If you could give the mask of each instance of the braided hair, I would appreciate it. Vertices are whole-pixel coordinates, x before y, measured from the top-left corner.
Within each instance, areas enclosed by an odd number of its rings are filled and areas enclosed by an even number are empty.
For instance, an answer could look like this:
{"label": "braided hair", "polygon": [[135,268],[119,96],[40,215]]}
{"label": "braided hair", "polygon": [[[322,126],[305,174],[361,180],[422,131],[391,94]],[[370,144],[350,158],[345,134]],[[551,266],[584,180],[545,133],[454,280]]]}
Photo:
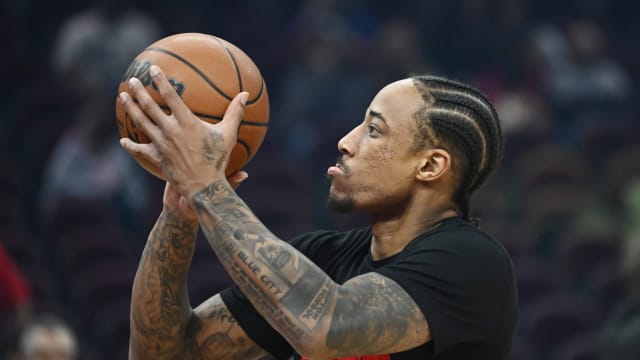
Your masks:
{"label": "braided hair", "polygon": [[418,130],[414,139],[413,148],[418,149],[428,145],[441,147],[450,152],[453,158],[452,165],[455,171],[458,184],[454,198],[464,219],[469,220],[471,194],[484,183],[496,167],[502,156],[503,141],[498,116],[494,108],[484,94],[470,86],[440,77],[420,75],[411,78],[425,104],[414,116]]}

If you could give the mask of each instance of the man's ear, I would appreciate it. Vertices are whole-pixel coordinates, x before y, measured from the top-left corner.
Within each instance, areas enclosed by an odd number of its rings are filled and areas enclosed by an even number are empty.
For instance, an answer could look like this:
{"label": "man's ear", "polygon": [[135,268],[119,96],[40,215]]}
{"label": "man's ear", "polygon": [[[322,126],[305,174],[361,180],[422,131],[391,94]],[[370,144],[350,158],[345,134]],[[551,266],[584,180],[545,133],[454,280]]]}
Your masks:
{"label": "man's ear", "polygon": [[425,181],[433,181],[440,178],[450,170],[451,166],[451,157],[447,150],[439,148],[433,148],[425,151],[424,155],[420,161],[417,176],[418,180]]}

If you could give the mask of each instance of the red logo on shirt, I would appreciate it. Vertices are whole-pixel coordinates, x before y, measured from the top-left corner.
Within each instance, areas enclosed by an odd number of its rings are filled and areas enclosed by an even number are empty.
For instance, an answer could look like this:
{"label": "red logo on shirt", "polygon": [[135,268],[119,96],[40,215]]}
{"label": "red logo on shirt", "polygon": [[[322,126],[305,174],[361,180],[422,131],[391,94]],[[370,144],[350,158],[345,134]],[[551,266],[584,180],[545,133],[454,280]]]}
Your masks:
{"label": "red logo on shirt", "polygon": [[[389,360],[391,359],[389,354],[385,354],[387,355],[369,355],[359,356],[347,357],[336,359],[333,360]],[[308,358],[302,357],[301,360],[309,360]]]}

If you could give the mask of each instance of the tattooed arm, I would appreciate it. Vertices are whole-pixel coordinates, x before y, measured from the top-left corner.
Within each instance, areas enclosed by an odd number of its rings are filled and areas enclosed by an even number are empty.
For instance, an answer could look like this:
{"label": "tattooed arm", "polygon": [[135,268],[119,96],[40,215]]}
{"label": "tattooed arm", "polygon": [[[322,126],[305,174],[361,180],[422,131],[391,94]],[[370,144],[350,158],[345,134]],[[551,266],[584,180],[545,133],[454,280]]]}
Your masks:
{"label": "tattooed arm", "polygon": [[253,359],[268,360],[273,358],[251,340],[233,317],[219,295],[218,294],[206,301],[194,310],[194,316],[190,325],[190,332],[194,334],[192,341],[194,342],[195,352],[199,355],[192,357],[196,359]]}
{"label": "tattooed arm", "polygon": [[[395,352],[412,348],[429,341],[430,334],[427,322],[413,300],[396,283],[381,275],[367,274],[353,279],[343,285],[336,284],[319,268],[289,245],[278,239],[265,228],[238,197],[224,178],[231,151],[236,144],[237,135],[249,94],[243,91],[233,98],[221,122],[213,124],[202,121],[186,106],[161,70],[155,64],[148,69],[154,84],[172,111],[167,115],[153,99],[139,80],[132,77],[129,86],[140,106],[126,93],[120,93],[121,100],[128,114],[152,141],[148,144],[137,144],[129,139],[122,139],[121,143],[127,151],[136,156],[140,156],[159,166],[167,178],[190,203],[196,211],[206,237],[227,271],[264,318],[289,341],[299,354],[316,359],[358,354]],[[184,321],[180,321],[169,330],[178,333],[186,330]],[[148,324],[153,330],[156,324]]]}
{"label": "tattooed arm", "polygon": [[431,337],[426,319],[411,297],[395,282],[379,274],[371,273],[354,278],[342,285],[336,284],[320,269],[307,258],[287,243],[276,238],[252,213],[224,179],[213,183],[193,196],[191,200],[200,220],[206,238],[235,282],[267,321],[282,334],[298,353],[309,358],[324,359],[354,355],[392,353],[410,349],[429,341]]}
{"label": "tattooed arm", "polygon": [[188,302],[186,279],[194,248],[194,240],[197,229],[197,223],[183,220],[175,210],[165,208],[161,214],[150,234],[135,277],[132,294],[130,351],[132,359],[152,356],[163,359],[172,359],[183,355],[187,348],[185,341],[191,316],[191,309]]}
{"label": "tattooed arm", "polygon": [[[186,286],[186,277],[193,254],[198,223],[194,217],[190,219],[178,211],[179,206],[166,206],[149,236],[135,277],[132,296],[130,354],[130,359],[204,359],[208,358],[223,359],[259,359],[267,353],[256,345],[237,324],[218,294],[192,310],[189,304]],[[168,187],[165,193],[165,200],[177,204],[178,195]]]}

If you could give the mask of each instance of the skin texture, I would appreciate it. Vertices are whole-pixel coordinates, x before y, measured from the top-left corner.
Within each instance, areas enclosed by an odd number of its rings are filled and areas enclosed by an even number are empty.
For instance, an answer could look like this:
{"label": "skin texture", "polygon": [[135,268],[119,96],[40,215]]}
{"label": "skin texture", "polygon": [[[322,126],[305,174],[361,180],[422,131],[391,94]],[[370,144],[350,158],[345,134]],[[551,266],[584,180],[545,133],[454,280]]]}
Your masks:
{"label": "skin texture", "polygon": [[[157,67],[151,67],[152,78],[173,113],[165,115],[137,80],[133,79],[130,86],[137,103],[127,94],[120,96],[127,112],[152,140],[151,144],[137,144],[125,138],[121,143],[129,153],[144,157],[161,167],[170,184],[166,193],[179,205],[172,214],[166,207],[150,236],[136,279],[132,309],[132,353],[150,351],[162,358],[193,356],[197,358],[226,355],[230,358],[251,358],[262,354],[237,325],[222,302],[216,296],[190,312],[184,281],[192,253],[195,228],[193,210],[209,243],[234,281],[266,320],[281,333],[298,353],[311,359],[327,359],[355,355],[391,353],[411,349],[432,339],[427,321],[411,297],[394,281],[379,274],[368,273],[354,278],[341,285],[333,282],[323,271],[290,245],[274,236],[255,216],[235,192],[223,174],[233,145],[248,94],[242,92],[230,104],[223,121],[214,125],[202,122],[189,111]],[[373,224],[372,253],[376,259],[396,254],[414,237],[456,213],[451,201],[451,160],[448,154],[440,149],[413,150],[408,139],[415,126],[412,116],[421,105],[421,99],[409,79],[388,85],[374,98],[363,122],[340,141],[342,171],[332,174],[331,198],[337,201],[348,200],[354,209],[371,213]]]}
{"label": "skin texture", "polygon": [[186,289],[186,276],[192,256],[197,225],[192,222],[184,221],[174,210],[164,209],[150,234],[141,259],[134,283],[132,297],[131,326],[132,330],[131,347],[135,349],[134,356],[150,353],[161,358],[176,358],[185,347],[181,339],[188,330],[191,316]]}
{"label": "skin texture", "polygon": [[224,181],[218,181],[196,194],[193,203],[199,216],[204,233],[230,275],[269,323],[282,334],[299,353],[311,358],[332,358],[350,355],[396,352],[414,347],[428,340],[428,328],[422,314],[410,297],[394,282],[378,274],[366,274],[350,280],[341,286],[333,282],[318,267],[288,244],[278,239],[263,226]]}
{"label": "skin texture", "polygon": [[[229,312],[218,295],[214,296],[193,310],[188,304],[186,285],[186,274],[193,254],[197,229],[197,220],[195,214],[186,205],[171,185],[167,184],[164,197],[164,209],[150,234],[135,277],[132,296],[131,323],[131,358],[181,359],[185,358],[202,359],[267,359],[266,353],[251,341]],[[246,178],[246,174],[240,173],[233,178],[237,184]]]}
{"label": "skin texture", "polygon": [[[376,215],[382,212],[398,214],[400,206],[405,206],[410,196],[416,169],[420,166],[421,153],[412,150],[410,141],[414,123],[405,119],[410,119],[422,102],[413,86],[406,81],[392,84],[385,88],[375,97],[366,113],[365,120],[343,137],[338,144],[338,149],[342,155],[340,161],[346,170],[342,175],[333,175],[330,191],[330,199],[348,199],[360,210]],[[409,101],[393,101],[398,98],[409,99]]]}

